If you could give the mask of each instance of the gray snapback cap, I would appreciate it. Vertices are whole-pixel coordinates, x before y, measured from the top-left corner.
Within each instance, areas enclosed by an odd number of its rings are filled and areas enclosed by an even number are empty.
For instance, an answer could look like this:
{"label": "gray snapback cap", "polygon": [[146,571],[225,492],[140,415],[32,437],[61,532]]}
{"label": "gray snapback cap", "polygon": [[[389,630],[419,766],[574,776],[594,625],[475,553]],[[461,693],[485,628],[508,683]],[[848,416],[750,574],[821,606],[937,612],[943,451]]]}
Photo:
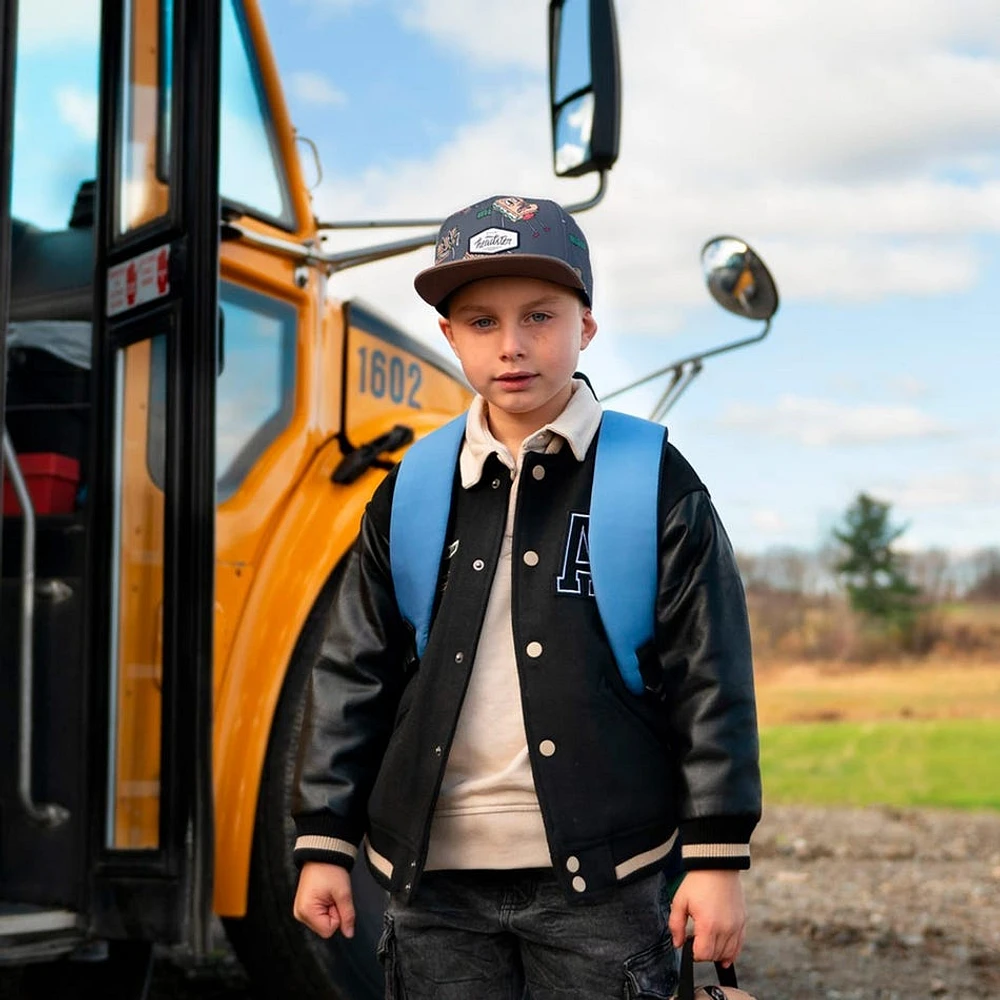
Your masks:
{"label": "gray snapback cap", "polygon": [[536,278],[554,282],[581,291],[590,305],[593,297],[593,278],[586,239],[574,219],[554,201],[506,195],[497,195],[466,208],[448,217],[441,226],[435,249],[435,263],[417,274],[414,285],[419,295],[431,305],[439,308],[455,290],[466,283],[488,277],[511,276]]}

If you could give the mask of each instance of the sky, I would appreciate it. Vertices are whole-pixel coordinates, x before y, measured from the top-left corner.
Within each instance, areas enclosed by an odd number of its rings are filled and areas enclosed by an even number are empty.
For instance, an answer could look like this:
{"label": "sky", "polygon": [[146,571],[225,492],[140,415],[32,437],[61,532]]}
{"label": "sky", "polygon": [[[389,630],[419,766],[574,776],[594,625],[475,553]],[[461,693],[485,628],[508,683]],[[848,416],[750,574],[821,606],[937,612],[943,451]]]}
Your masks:
{"label": "sky", "polygon": [[[598,334],[579,364],[602,395],[684,356],[756,334],[761,326],[720,310],[704,289],[698,255],[706,239],[732,233],[749,242],[773,273],[782,301],[767,338],[713,360],[665,417],[672,439],[706,482],[737,550],[755,552],[778,546],[819,547],[861,490],[890,503],[907,547],[966,551],[1000,544],[1000,303],[1000,21],[996,0],[803,0],[746,4],[728,0],[618,0],[623,102],[620,155],[601,205],[577,217],[592,247]],[[323,172],[312,198],[319,219],[439,218],[494,193],[584,201],[596,188],[594,177],[568,180],[553,176],[548,105],[545,0],[261,0],[294,124],[319,150]],[[420,339],[446,352],[433,312],[413,292],[412,276],[433,259],[430,248],[335,275],[330,288],[336,297],[360,297]],[[64,58],[58,73],[79,75],[55,86],[52,113],[87,137],[94,125],[85,94],[88,68]],[[422,231],[355,231],[331,235],[329,249],[356,247]],[[612,405],[643,416],[651,412],[662,382],[616,398]],[[86,26],[60,21],[77,40]]]}
{"label": "sky", "polygon": [[[714,359],[665,417],[672,439],[706,481],[737,549],[756,552],[777,545],[819,547],[861,490],[891,503],[906,547],[966,550],[1000,543],[1000,141],[1000,19],[995,0],[865,0],[738,3],[733,0],[618,0],[623,102],[620,156],[602,204],[577,218],[592,243],[598,336],[580,361],[600,394],[611,391],[680,357],[755,334],[760,326],[720,310],[704,291],[698,255],[707,238],[738,234],[765,260],[778,286],[782,302],[766,340]],[[508,192],[572,202],[589,198],[595,180],[554,178],[548,121],[546,4],[541,0],[470,4],[464,0],[263,0],[296,127],[318,144],[324,171],[313,198],[320,219],[439,217],[490,194]],[[412,292],[412,274],[431,260],[430,249],[336,276],[334,293],[363,296],[422,339],[440,344],[434,315]],[[614,399],[613,405],[646,417],[662,383]],[[369,235],[338,233],[334,247],[362,245]]]}

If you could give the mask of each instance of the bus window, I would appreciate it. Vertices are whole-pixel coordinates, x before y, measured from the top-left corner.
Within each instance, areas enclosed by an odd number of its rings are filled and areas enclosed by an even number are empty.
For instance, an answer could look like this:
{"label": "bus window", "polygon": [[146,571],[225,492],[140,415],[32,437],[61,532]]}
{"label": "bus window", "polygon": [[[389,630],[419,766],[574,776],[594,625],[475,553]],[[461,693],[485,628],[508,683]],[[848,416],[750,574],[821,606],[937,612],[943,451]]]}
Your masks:
{"label": "bus window", "polygon": [[[222,369],[217,383],[216,466],[218,471],[217,498],[220,504],[238,490],[253,465],[290,422],[294,408],[297,313],[293,304],[223,281],[219,290],[223,319],[223,346]],[[161,491],[164,483],[165,455],[166,340],[157,336],[151,343],[146,454],[149,478]]]}
{"label": "bus window", "polygon": [[258,65],[249,42],[247,27],[235,0],[223,4],[221,74],[220,162],[220,192],[224,201],[247,213],[290,231],[295,228],[287,180],[283,171]]}
{"label": "bus window", "polygon": [[15,137],[13,159],[12,214],[18,221],[43,230],[65,230],[73,214],[76,197],[84,181],[96,176],[98,112],[98,51],[101,9],[97,0],[87,0],[67,5],[55,0],[36,0],[19,5],[15,100]]}
{"label": "bus window", "polygon": [[[116,220],[116,235],[121,236],[163,217],[168,211],[169,189],[162,179],[165,156],[169,130],[163,127],[169,112],[161,95],[161,76],[172,63],[172,31],[165,27],[170,16],[165,17],[157,0],[125,0],[122,61],[122,78],[125,84],[125,94],[122,102],[121,145]],[[167,13],[172,12],[172,4],[167,4]]]}
{"label": "bus window", "polygon": [[290,421],[294,406],[297,311],[292,305],[236,285],[223,283],[220,288],[220,301],[224,317],[223,366],[217,385],[216,466],[218,470],[218,501],[223,502],[237,490],[254,464]]}
{"label": "bus window", "polygon": [[162,437],[164,402],[152,388],[152,354],[164,359],[159,369],[166,372],[166,333],[119,350],[117,360],[119,393],[116,406],[116,492],[114,564],[115,582],[112,589],[112,658],[111,727],[113,738],[109,763],[109,814],[107,818],[107,846],[119,849],[152,849],[159,846],[160,772],[163,650],[162,630],[164,555],[164,496],[147,474],[148,427],[159,423]]}

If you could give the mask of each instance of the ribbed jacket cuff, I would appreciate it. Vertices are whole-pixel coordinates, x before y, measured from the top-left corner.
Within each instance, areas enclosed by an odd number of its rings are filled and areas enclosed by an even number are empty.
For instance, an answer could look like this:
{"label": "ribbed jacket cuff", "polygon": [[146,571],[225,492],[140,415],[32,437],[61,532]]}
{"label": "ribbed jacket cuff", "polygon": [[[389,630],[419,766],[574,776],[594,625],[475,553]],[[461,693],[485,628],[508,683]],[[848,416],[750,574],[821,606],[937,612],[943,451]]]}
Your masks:
{"label": "ribbed jacket cuff", "polygon": [[326,818],[308,818],[296,819],[297,836],[293,848],[293,862],[299,868],[307,862],[313,861],[337,865],[351,870],[359,852],[356,843],[340,829],[341,823],[332,823]]}
{"label": "ribbed jacket cuff", "polygon": [[682,863],[685,870],[716,869],[744,870],[750,868],[750,836],[757,821],[755,817],[706,817],[687,821],[681,824],[682,852]]}
{"label": "ribbed jacket cuff", "polygon": [[299,869],[307,862],[319,862],[341,866],[349,871],[353,868],[357,853],[357,849],[347,842],[338,839],[313,836],[305,836],[296,839],[293,851],[293,861]]}

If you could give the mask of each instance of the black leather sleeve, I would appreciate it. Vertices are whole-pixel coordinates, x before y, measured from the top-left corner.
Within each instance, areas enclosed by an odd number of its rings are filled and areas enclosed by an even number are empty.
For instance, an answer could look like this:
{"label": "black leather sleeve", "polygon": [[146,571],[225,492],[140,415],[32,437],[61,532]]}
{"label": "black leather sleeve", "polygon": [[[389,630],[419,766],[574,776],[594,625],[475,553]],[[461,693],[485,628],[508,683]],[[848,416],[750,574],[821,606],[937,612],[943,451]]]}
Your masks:
{"label": "black leather sleeve", "polygon": [[666,716],[670,741],[678,760],[682,849],[686,868],[744,868],[749,866],[749,839],[761,812],[761,784],[750,636],[744,588],[729,539],[707,491],[679,453],[668,445],[662,482],[670,483],[663,498],[659,554],[659,588],[656,610],[656,637],[660,673],[658,691]]}
{"label": "black leather sleeve", "polygon": [[328,861],[350,867],[365,829],[366,804],[381,764],[404,683],[405,669],[412,644],[412,631],[399,614],[392,585],[389,557],[389,519],[395,475],[391,473],[376,491],[365,512],[358,537],[349,555],[334,594],[326,636],[308,682],[305,712],[292,806],[297,835],[294,856],[297,865],[310,860]]}

